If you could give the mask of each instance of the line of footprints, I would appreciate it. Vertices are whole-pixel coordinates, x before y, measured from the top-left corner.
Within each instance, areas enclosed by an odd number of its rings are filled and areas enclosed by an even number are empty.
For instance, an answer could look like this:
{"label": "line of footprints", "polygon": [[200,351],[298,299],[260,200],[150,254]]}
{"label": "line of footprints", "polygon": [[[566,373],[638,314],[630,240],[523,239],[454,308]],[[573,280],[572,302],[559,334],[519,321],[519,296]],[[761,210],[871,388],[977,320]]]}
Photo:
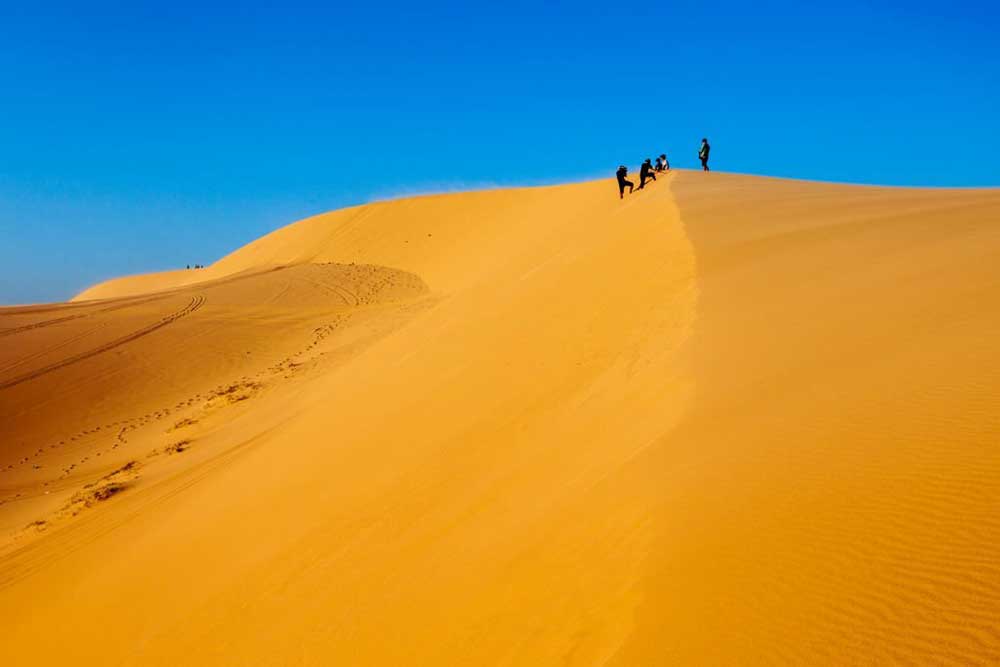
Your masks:
{"label": "line of footprints", "polygon": [[[107,448],[89,454],[61,469],[58,478],[43,482],[44,486],[66,479],[80,466],[95,458],[111,453],[128,443],[128,433],[157,422],[179,412],[183,412],[199,403],[204,411],[247,400],[253,397],[268,384],[280,376],[288,378],[325,354],[325,352],[302,362],[300,358],[315,349],[322,341],[344,325],[352,314],[344,313],[336,316],[332,322],[314,329],[312,339],[309,344],[266,369],[225,384],[219,385],[204,394],[199,393],[170,407],[160,409],[138,416],[83,430],[63,440],[38,449],[31,456],[26,456],[0,470],[0,474],[16,470],[29,464],[36,470],[44,468],[41,464],[32,462],[49,450],[55,450],[107,432],[116,432]],[[180,441],[161,450],[153,450],[148,456],[154,456],[161,453],[181,453],[190,447],[190,441]],[[186,417],[176,422],[167,432],[198,423],[198,418]],[[0,499],[0,505],[20,499],[23,494]]]}

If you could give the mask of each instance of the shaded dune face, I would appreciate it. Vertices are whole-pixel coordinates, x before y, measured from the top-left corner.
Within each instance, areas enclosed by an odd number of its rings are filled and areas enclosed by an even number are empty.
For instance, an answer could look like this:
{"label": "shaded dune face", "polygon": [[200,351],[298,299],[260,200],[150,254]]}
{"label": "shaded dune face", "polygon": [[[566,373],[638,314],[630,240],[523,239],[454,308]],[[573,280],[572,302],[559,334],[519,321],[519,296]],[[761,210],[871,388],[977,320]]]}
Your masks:
{"label": "shaded dune face", "polygon": [[[17,535],[26,511],[52,528],[43,508],[57,506],[99,476],[181,439],[190,429],[177,429],[175,424],[193,425],[216,413],[219,405],[242,401],[287,384],[284,380],[330,363],[339,353],[338,346],[361,346],[392,329],[420,307],[428,288],[417,276],[385,267],[324,263],[260,270],[145,295],[68,304],[11,308],[0,311],[0,339],[7,343],[0,351],[0,404],[4,417],[0,424],[0,507],[10,505],[0,520],[0,527]],[[42,516],[27,506],[36,501],[43,504]]]}
{"label": "shaded dune face", "polygon": [[986,662],[999,660],[1000,506],[1000,349],[1000,273],[1000,194],[994,191],[931,191],[851,187],[676,171],[621,202],[611,182],[415,198],[336,211],[277,230],[202,270],[122,278],[90,288],[69,304],[0,310],[0,622],[4,663],[94,661],[116,664],[672,664],[916,662]]}

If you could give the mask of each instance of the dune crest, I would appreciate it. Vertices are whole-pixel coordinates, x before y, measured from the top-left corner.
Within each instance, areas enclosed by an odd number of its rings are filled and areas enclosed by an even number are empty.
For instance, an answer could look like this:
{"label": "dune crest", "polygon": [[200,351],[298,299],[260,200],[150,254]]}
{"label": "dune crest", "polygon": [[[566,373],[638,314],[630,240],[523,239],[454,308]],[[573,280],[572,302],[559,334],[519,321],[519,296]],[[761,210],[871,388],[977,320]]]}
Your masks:
{"label": "dune crest", "polygon": [[97,661],[113,664],[671,664],[917,662],[985,662],[1000,659],[1000,563],[992,555],[999,540],[1000,438],[1000,313],[983,305],[1000,302],[1000,192],[868,188],[676,171],[621,202],[611,181],[403,199],[333,212],[276,230],[202,270],[125,278],[94,286],[69,304],[0,310],[0,442],[0,657],[5,663]]}

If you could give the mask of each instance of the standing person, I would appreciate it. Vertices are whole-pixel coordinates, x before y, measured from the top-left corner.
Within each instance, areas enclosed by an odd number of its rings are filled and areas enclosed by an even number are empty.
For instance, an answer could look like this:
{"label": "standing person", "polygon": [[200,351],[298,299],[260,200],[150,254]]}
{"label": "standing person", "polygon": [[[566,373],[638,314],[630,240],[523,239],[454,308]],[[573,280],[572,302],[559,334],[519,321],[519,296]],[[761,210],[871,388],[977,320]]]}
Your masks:
{"label": "standing person", "polygon": [[666,155],[661,153],[660,158],[660,159],[662,163],[664,172],[665,171],[669,171],[670,170],[670,166],[669,161]]}
{"label": "standing person", "polygon": [[640,181],[639,190],[643,189],[646,181],[648,179],[656,180],[655,174],[652,171],[651,159],[647,158],[642,164],[640,170]]}
{"label": "standing person", "polygon": [[704,171],[708,172],[709,170],[708,163],[710,151],[710,145],[707,138],[703,138],[701,146],[698,154]]}
{"label": "standing person", "polygon": [[617,170],[616,175],[620,191],[620,198],[623,198],[624,194],[624,190],[627,185],[631,194],[635,185],[630,181],[626,180],[627,168],[621,164]]}

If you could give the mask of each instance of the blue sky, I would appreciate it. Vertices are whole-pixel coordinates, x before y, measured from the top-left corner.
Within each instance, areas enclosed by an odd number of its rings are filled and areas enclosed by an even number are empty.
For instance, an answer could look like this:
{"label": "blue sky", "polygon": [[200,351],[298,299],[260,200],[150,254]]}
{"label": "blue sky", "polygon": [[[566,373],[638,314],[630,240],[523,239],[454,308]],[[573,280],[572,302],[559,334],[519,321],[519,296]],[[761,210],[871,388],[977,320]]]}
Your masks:
{"label": "blue sky", "polygon": [[500,3],[284,3],[279,7],[256,4],[95,2],[29,3],[4,8],[0,36],[0,304],[65,299],[95,281],[122,274],[208,263],[268,231],[309,214],[389,196],[434,190],[555,182],[610,175],[617,164],[666,151],[676,166],[694,167],[699,138],[709,136],[718,170],[853,182],[910,185],[1000,186],[1000,11],[995,2],[838,2],[819,7],[804,2]]}

